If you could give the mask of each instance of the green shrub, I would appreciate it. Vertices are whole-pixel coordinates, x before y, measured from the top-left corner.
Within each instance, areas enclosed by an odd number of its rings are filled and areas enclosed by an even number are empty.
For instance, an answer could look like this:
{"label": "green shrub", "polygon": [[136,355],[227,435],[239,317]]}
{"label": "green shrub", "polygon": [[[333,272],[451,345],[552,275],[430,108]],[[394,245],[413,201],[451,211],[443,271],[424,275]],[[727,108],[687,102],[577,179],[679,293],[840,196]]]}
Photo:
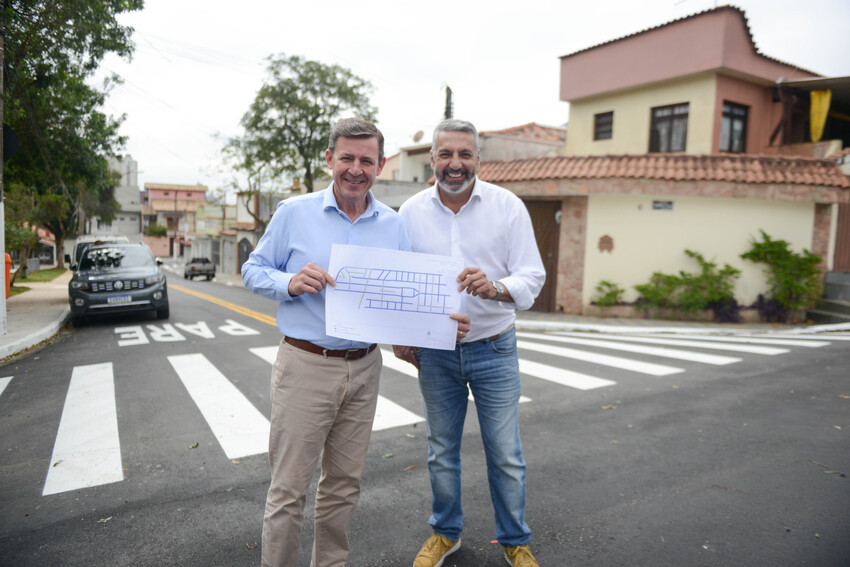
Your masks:
{"label": "green shrub", "polygon": [[625,290],[621,288],[615,283],[605,280],[601,280],[595,288],[597,293],[593,296],[592,301],[599,306],[603,308],[608,307],[622,303],[622,297],[625,292]]}
{"label": "green shrub", "polygon": [[658,272],[654,272],[651,277],[649,283],[635,285],[634,288],[640,295],[636,304],[637,308],[644,310],[655,308],[676,307],[674,294],[682,282],[678,276]]}
{"label": "green shrub", "polygon": [[647,310],[657,308],[672,308],[688,313],[712,308],[717,319],[727,321],[739,320],[738,305],[734,298],[734,280],[739,277],[740,271],[727,264],[719,271],[716,262],[706,260],[700,253],[685,249],[685,253],[700,264],[700,270],[697,274],[681,271],[677,275],[654,272],[648,283],[634,286],[640,295],[636,305],[639,309]]}
{"label": "green shrub", "polygon": [[150,224],[146,229],[145,235],[153,237],[163,237],[167,235],[167,227],[162,225],[154,224]]}
{"label": "green shrub", "polygon": [[822,261],[819,256],[804,249],[801,255],[791,251],[789,243],[783,240],[774,240],[761,229],[762,241],[752,239],[750,250],[741,254],[741,258],[768,265],[764,270],[770,289],[770,298],[776,300],[785,310],[793,310],[805,308],[815,303],[822,293],[821,273],[819,267]]}
{"label": "green shrub", "polygon": [[686,254],[700,263],[701,271],[697,274],[692,274],[680,271],[681,290],[677,298],[677,307],[687,312],[691,312],[706,309],[713,304],[726,301],[734,296],[734,280],[740,275],[740,271],[727,264],[718,271],[716,262],[708,262],[700,253],[685,249]]}

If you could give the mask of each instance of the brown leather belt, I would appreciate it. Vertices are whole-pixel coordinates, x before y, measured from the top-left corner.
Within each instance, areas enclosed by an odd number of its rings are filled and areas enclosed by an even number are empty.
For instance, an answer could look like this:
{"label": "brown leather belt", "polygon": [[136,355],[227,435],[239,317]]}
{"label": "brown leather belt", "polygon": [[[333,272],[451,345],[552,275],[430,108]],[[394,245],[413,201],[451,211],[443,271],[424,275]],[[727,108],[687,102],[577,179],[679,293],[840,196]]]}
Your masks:
{"label": "brown leather belt", "polygon": [[513,324],[508,327],[508,328],[501,332],[493,336],[476,340],[474,341],[469,341],[472,343],[477,342],[492,341],[497,339],[502,335],[514,328],[514,324]]}
{"label": "brown leather belt", "polygon": [[345,349],[335,350],[327,349],[305,340],[292,338],[287,336],[284,341],[296,348],[315,354],[323,355],[325,358],[330,357],[336,357],[343,358],[347,360],[356,360],[361,358],[372,352],[377,346],[377,344],[373,344],[368,347],[360,349]]}

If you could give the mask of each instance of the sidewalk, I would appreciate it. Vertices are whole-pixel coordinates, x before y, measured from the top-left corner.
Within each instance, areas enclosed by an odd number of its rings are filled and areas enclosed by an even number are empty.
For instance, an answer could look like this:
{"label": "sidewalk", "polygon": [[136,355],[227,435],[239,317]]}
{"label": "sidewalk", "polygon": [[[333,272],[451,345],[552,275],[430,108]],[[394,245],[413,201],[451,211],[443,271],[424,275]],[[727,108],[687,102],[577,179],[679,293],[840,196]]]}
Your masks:
{"label": "sidewalk", "polygon": [[[730,334],[755,331],[781,334],[812,333],[831,330],[850,330],[850,325],[793,326],[772,324],[728,324],[641,319],[602,318],[563,314],[531,312],[526,311],[517,313],[516,328],[521,331],[590,331],[616,333],[703,333]],[[30,290],[6,300],[6,336],[0,336],[0,359],[19,353],[55,335],[70,318],[67,286],[72,274],[71,270],[50,282],[25,284]],[[213,282],[221,285],[242,286],[241,276],[233,274],[217,275]],[[169,262],[162,267],[171,274],[182,278],[181,266]]]}
{"label": "sidewalk", "polygon": [[70,314],[68,298],[68,283],[73,275],[69,269],[62,275],[49,282],[32,282],[20,283],[21,286],[30,288],[28,291],[6,299],[6,336],[0,336],[0,359],[23,351],[55,335],[68,321]]}
{"label": "sidewalk", "polygon": [[[835,325],[810,326],[806,325],[787,325],[767,323],[732,324],[705,322],[677,321],[650,319],[636,319],[592,317],[559,313],[548,313],[524,311],[517,312],[516,327],[518,331],[590,331],[616,333],[677,333],[681,334],[710,333],[716,334],[750,332],[783,333],[781,334],[811,333],[829,330],[850,330],[850,324],[838,329]],[[217,275],[213,282],[231,286],[243,286],[241,276],[236,274]]]}

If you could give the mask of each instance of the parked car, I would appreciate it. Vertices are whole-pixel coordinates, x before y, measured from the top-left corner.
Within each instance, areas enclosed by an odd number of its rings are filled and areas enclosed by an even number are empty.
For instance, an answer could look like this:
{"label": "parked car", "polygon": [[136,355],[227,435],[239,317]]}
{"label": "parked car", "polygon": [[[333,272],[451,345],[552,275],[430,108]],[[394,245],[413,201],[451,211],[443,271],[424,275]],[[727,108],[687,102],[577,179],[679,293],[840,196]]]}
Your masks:
{"label": "parked car", "polygon": [[128,236],[120,235],[84,235],[77,237],[72,254],[67,254],[64,256],[65,260],[70,266],[71,270],[75,270],[87,248],[94,245],[120,243],[125,243],[129,242]]}
{"label": "parked car", "polygon": [[87,248],[69,284],[69,299],[72,320],[77,324],[89,316],[146,311],[155,311],[157,318],[164,319],[169,317],[169,304],[166,280],[159,267],[162,262],[155,259],[149,247],[140,243],[115,243],[104,245],[94,245]]}
{"label": "parked car", "polygon": [[196,276],[205,276],[207,280],[211,280],[215,275],[215,265],[208,258],[202,257],[195,257],[185,264],[184,271],[184,279],[192,279]]}

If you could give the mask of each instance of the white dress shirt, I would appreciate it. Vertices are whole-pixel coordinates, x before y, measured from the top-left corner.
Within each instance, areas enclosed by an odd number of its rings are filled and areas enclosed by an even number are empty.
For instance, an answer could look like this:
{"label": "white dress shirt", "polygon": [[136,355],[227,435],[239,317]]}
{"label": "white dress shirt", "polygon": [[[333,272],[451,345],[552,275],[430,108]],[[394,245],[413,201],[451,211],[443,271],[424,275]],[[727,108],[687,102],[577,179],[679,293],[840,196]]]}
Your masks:
{"label": "white dress shirt", "polygon": [[502,302],[463,294],[461,311],[471,318],[471,330],[463,342],[469,342],[489,337],[506,330],[515,321],[515,309],[526,310],[532,306],[545,281],[545,271],[536,242],[531,220],[526,207],[516,195],[505,189],[476,178],[469,201],[455,214],[441,202],[436,185],[414,195],[403,204],[399,211],[404,221],[413,252],[462,257],[465,267],[480,267],[491,281],[500,281],[510,293],[514,302]]}

